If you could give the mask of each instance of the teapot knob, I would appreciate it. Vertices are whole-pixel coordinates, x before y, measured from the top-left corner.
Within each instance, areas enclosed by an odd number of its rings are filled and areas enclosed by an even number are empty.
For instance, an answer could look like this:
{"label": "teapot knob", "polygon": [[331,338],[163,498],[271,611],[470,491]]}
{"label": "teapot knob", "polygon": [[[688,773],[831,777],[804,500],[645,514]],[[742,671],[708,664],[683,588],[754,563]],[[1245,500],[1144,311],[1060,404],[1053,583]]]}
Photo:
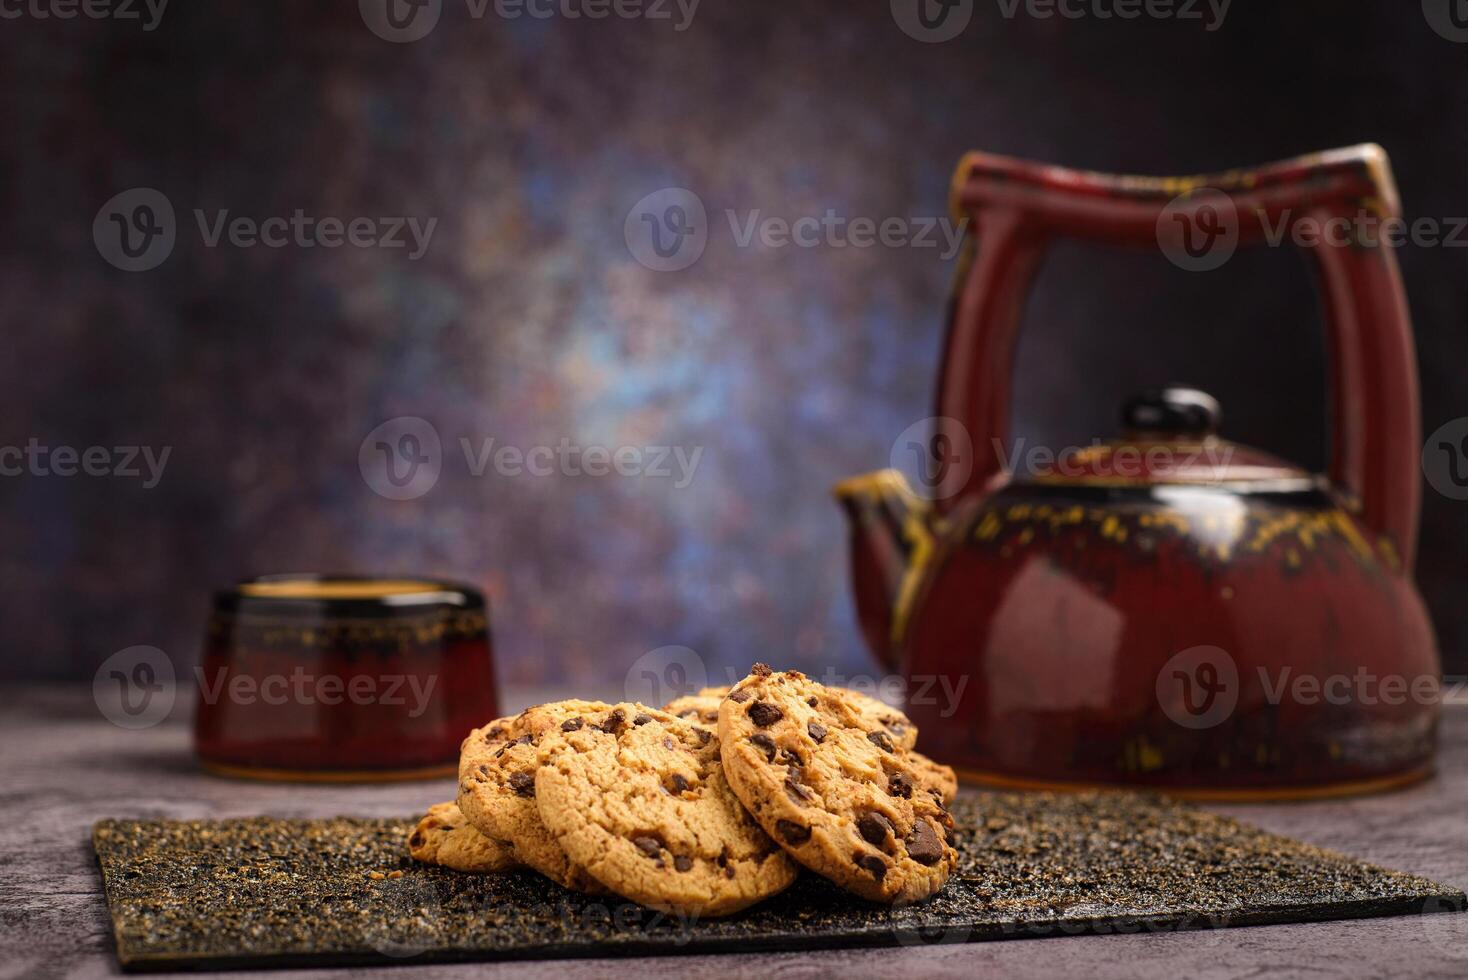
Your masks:
{"label": "teapot knob", "polygon": [[1199,437],[1216,434],[1221,413],[1218,401],[1201,390],[1180,386],[1168,386],[1147,390],[1127,400],[1123,405],[1122,418],[1124,428],[1128,435],[1147,434]]}

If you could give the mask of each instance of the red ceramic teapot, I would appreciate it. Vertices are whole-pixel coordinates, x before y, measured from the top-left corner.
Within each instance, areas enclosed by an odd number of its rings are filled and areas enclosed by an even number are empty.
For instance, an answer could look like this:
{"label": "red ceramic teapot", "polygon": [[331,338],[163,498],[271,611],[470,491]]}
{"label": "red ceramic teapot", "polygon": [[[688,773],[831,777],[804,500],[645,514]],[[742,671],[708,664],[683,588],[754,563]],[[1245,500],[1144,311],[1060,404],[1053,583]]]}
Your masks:
{"label": "red ceramic teapot", "polygon": [[922,730],[922,747],[974,780],[1013,786],[1142,785],[1195,796],[1286,797],[1367,791],[1408,782],[1429,773],[1435,748],[1439,665],[1433,633],[1412,579],[1420,497],[1418,400],[1410,321],[1394,254],[1380,241],[1300,234],[1319,277],[1331,351],[1332,449],[1328,479],[1218,437],[1218,405],[1201,392],[1171,387],[1145,393],[1125,406],[1122,435],[1021,474],[1006,472],[1012,352],[1025,294],[1048,244],[1060,236],[1122,245],[1193,248],[1188,232],[1228,233],[1245,245],[1304,221],[1395,217],[1399,206],[1385,153],[1368,144],[1250,170],[1178,179],[1107,176],[976,153],[964,158],[953,185],[955,211],[970,222],[940,369],[929,498],[917,497],[894,469],[844,481],[836,491],[851,520],[855,595],[864,634],[881,661],[907,676],[910,691],[948,691],[953,699],[909,697],[908,712]]}

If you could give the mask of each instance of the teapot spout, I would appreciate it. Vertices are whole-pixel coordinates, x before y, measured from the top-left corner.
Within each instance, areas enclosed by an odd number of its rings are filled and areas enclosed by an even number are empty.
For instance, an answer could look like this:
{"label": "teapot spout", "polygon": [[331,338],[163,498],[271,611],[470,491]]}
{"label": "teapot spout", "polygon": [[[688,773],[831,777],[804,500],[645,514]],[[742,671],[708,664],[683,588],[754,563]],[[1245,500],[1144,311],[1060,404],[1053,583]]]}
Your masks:
{"label": "teapot spout", "polygon": [[841,481],[832,490],[849,519],[854,599],[864,638],[879,661],[889,670],[899,671],[899,654],[916,580],[915,574],[932,548],[930,503],[916,495],[898,470],[886,469]]}

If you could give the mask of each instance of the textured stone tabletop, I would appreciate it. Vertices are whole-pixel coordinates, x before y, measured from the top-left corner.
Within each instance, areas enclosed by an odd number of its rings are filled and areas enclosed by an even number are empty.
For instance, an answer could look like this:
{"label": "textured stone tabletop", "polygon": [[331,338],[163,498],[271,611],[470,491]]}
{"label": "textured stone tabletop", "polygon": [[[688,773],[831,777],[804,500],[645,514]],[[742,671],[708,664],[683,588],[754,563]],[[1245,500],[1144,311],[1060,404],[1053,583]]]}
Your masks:
{"label": "textured stone tabletop", "polygon": [[[28,688],[0,691],[0,855],[0,979],[117,976],[106,909],[89,839],[92,823],[104,817],[193,818],[258,815],[314,817],[335,815],[404,816],[452,795],[452,782],[313,788],[234,782],[201,774],[190,756],[187,726],[180,718],[140,732],[118,729],[99,716],[88,691]],[[1432,915],[1194,932],[1105,935],[884,949],[618,960],[615,965],[595,960],[395,967],[381,972],[394,978],[521,977],[723,977],[754,973],[779,978],[841,974],[844,978],[953,976],[1238,977],[1261,975],[1462,977],[1468,974],[1468,915]],[[1302,804],[1213,807],[1271,830],[1461,888],[1468,884],[1468,707],[1446,708],[1439,778],[1392,795]],[[373,970],[340,969],[213,976],[348,977]]]}

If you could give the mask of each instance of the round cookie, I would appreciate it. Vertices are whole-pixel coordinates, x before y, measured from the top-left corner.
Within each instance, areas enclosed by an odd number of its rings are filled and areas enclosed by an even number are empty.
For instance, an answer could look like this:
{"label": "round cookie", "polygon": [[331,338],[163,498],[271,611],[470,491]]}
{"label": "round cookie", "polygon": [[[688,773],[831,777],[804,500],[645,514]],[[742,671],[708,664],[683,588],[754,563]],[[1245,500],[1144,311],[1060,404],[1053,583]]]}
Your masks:
{"label": "round cookie", "polygon": [[757,663],[753,674],[736,685],[721,705],[719,731],[724,770],[734,791],[764,829],[801,863],[865,899],[890,903],[918,902],[940,891],[956,867],[957,854],[946,840],[952,822],[936,790],[926,791],[931,777],[891,735],[868,717],[841,692],[824,686],[795,671],[776,673]]}
{"label": "round cookie", "polygon": [[534,776],[542,761],[541,748],[547,734],[587,714],[604,711],[609,707],[601,702],[570,700],[533,706],[507,722],[494,722],[471,734],[461,747],[458,803],[466,818],[488,837],[510,841],[516,859],[565,888],[598,895],[606,890],[580,866],[570,860],[543,824],[536,806]]}
{"label": "round cookie", "polygon": [[426,864],[436,864],[457,871],[477,873],[503,872],[518,866],[509,844],[486,837],[467,822],[457,805],[453,803],[442,803],[431,807],[409,836],[408,845],[411,858]]}
{"label": "round cookie", "polygon": [[679,915],[707,917],[731,914],[785,889],[797,876],[797,867],[747,813],[726,782],[717,737],[708,729],[640,704],[623,703],[589,719],[581,728],[559,732],[547,739],[547,761],[535,775],[536,799],[541,818],[567,854],[612,891],[642,905]]}
{"label": "round cookie", "polygon": [[[895,743],[910,751],[917,744],[918,729],[903,712],[876,698],[850,688],[828,686],[829,690],[841,693],[847,704],[872,726],[884,728]],[[677,716],[696,720],[709,725],[716,725],[719,704],[732,688],[725,686],[703,688],[694,695],[678,698],[664,706],[664,710]],[[956,777],[953,781],[956,794]]]}

